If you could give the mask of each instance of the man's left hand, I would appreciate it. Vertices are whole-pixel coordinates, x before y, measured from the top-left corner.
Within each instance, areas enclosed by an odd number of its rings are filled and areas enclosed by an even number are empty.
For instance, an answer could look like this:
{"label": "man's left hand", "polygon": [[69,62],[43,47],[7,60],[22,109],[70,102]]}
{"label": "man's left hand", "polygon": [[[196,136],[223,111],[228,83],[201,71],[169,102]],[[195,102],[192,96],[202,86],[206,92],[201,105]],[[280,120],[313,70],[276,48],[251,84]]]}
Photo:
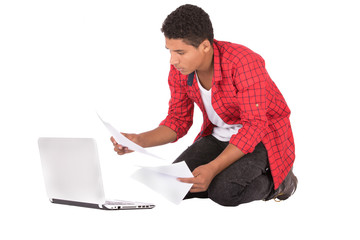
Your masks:
{"label": "man's left hand", "polygon": [[191,187],[190,192],[194,193],[197,192],[203,192],[207,190],[211,182],[215,176],[215,170],[211,165],[207,164],[199,166],[191,173],[195,176],[192,178],[178,178],[178,180],[185,183],[189,183],[193,184],[192,189]]}

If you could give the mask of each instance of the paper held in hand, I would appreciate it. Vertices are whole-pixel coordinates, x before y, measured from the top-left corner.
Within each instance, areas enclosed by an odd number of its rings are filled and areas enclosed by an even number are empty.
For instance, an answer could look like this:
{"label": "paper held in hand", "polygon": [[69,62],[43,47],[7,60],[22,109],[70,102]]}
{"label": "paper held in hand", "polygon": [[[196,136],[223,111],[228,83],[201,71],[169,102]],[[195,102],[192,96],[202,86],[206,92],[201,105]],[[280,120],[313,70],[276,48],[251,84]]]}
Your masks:
{"label": "paper held in hand", "polygon": [[[176,204],[180,203],[191,188],[193,184],[184,183],[177,180],[177,178],[189,178],[193,177],[193,175],[188,167],[185,162],[181,162],[173,164],[159,166],[155,167],[145,167],[141,166],[131,177],[147,186],[153,190],[159,193],[164,196],[168,200]],[[164,159],[149,152],[143,148],[130,140],[123,135],[110,124],[102,120],[98,113],[99,118],[107,129],[117,142],[119,144],[127,147],[131,150],[139,152],[160,159]]]}
{"label": "paper held in hand", "polygon": [[123,146],[127,147],[131,150],[145,154],[156,158],[164,160],[164,158],[162,158],[154,154],[150,153],[144,149],[144,148],[133,142],[127,138],[117,130],[110,124],[106,122],[101,118],[99,114],[97,114],[99,118],[110,133],[113,136],[117,143]]}

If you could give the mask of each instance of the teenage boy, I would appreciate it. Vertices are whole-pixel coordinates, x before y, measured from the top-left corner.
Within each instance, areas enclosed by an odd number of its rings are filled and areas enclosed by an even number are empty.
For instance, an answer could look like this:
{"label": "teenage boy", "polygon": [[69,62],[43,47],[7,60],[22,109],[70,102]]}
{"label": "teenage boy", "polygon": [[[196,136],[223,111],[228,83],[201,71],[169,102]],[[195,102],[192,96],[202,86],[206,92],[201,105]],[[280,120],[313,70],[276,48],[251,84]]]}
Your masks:
{"label": "teenage boy", "polygon": [[[158,127],[153,130],[138,134],[125,134],[126,137],[143,147],[149,147],[161,145],[176,141],[187,133],[192,124],[193,118],[194,102],[201,109],[203,116],[203,124],[201,130],[194,143],[177,158],[174,162],[185,161],[194,175],[194,178],[179,178],[179,181],[194,184],[185,198],[209,198],[219,204],[226,206],[235,206],[256,200],[267,200],[271,199],[284,200],[290,197],[296,190],[297,180],[292,170],[295,157],[293,136],[289,119],[290,111],[281,93],[266,71],[264,60],[257,54],[244,46],[214,39],[212,25],[208,14],[199,7],[187,4],[179,7],[166,18],[161,29],[165,37],[166,47],[170,53],[170,71],[168,81],[171,93],[168,114]],[[116,152],[120,155],[131,152],[128,148],[118,144],[111,138]]]}

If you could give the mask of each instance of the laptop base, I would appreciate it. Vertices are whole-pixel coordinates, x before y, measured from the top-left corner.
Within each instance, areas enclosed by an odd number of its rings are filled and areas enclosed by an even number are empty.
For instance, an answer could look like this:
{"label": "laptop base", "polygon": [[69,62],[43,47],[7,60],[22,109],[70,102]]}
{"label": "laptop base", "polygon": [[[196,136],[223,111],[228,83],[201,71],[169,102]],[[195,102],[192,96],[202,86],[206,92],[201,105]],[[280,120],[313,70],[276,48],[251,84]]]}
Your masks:
{"label": "laptop base", "polygon": [[105,210],[125,210],[144,209],[151,209],[155,207],[155,205],[151,204],[145,204],[147,203],[141,204],[134,204],[124,205],[118,204],[120,205],[110,204],[99,204],[80,202],[57,199],[50,199],[50,202],[57,204],[67,205],[81,207],[98,209]]}

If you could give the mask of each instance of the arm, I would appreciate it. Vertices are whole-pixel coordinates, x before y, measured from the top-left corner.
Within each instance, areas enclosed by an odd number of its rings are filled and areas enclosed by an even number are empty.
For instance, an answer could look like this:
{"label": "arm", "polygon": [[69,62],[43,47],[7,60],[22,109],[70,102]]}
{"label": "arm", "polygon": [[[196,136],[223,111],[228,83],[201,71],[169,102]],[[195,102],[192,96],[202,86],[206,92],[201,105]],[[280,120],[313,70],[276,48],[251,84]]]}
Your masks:
{"label": "arm", "polygon": [[153,130],[139,134],[138,136],[138,140],[139,144],[140,145],[144,147],[150,147],[162,145],[172,142],[176,140],[177,136],[176,132],[169,128],[165,126],[159,126]]}
{"label": "arm", "polygon": [[[165,126],[160,126],[150,131],[138,134],[131,134],[123,133],[127,138],[139,145],[143,147],[150,147],[162,145],[175,141],[177,137],[177,134],[171,129]],[[128,148],[118,144],[112,136],[111,140],[114,146],[114,151],[121,155],[132,152],[132,151],[128,149]]]}
{"label": "arm", "polygon": [[168,115],[160,124],[168,127],[175,131],[177,135],[176,141],[180,138],[187,134],[188,131],[192,125],[193,121],[194,104],[193,100],[189,98],[187,91],[186,81],[187,77],[182,76],[172,65],[171,67],[168,80],[171,96],[169,103]]}

